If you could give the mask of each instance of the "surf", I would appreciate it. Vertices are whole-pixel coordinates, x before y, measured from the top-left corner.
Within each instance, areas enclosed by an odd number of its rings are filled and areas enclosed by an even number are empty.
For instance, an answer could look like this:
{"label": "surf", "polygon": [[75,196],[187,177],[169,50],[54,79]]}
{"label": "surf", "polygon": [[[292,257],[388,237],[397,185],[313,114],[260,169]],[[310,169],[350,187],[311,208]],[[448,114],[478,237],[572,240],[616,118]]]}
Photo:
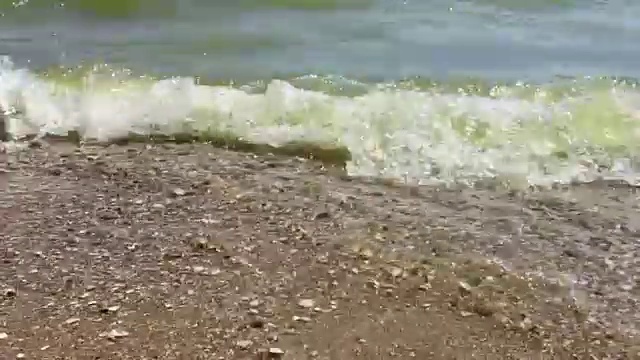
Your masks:
{"label": "surf", "polygon": [[635,83],[605,79],[584,79],[537,85],[520,83],[488,86],[482,85],[410,81],[368,83],[344,78],[313,75],[243,84],[205,85],[193,77],[156,78],[136,75],[129,71],[102,65],[60,72],[36,72],[15,66],[7,56],[0,63],[0,107],[5,109],[9,132],[15,140],[36,136],[77,134],[81,138],[103,141],[144,136],[169,137],[176,134],[192,136],[193,141],[236,143],[265,146],[273,152],[296,145],[300,149],[330,149],[344,159],[348,174],[398,179],[418,183],[469,183],[489,179],[524,185],[550,186],[559,183],[592,181],[603,176],[635,177],[638,172],[638,95]]}

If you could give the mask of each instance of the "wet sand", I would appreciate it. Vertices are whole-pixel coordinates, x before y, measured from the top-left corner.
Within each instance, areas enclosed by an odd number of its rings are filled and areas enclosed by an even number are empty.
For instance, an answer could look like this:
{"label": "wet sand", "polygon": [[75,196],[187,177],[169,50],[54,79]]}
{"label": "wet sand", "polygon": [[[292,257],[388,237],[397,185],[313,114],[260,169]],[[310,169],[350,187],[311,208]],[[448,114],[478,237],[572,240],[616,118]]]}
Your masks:
{"label": "wet sand", "polygon": [[628,185],[602,182],[543,191],[517,192],[486,186],[467,188],[405,187],[370,179],[350,178],[311,161],[272,155],[256,155],[216,149],[206,145],[161,145],[83,146],[54,143],[12,154],[9,166],[10,187],[0,190],[0,258],[0,354],[41,359],[270,359],[372,359],[415,358],[421,359],[638,358],[640,350],[636,332],[640,330],[637,239],[640,234],[639,195]]}

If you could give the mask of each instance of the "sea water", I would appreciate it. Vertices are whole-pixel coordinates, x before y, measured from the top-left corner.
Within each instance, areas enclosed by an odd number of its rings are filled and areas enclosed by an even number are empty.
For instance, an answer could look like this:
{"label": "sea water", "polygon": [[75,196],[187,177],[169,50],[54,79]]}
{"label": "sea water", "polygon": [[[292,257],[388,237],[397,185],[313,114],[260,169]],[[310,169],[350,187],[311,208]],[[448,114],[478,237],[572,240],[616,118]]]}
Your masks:
{"label": "sea water", "polygon": [[346,168],[352,175],[381,176],[420,182],[470,182],[487,179],[534,185],[548,185],[613,177],[635,182],[640,169],[640,92],[636,87],[640,72],[640,3],[627,0],[596,1],[544,0],[472,0],[466,1],[418,0],[239,0],[230,2],[213,0],[26,0],[0,3],[0,106],[10,119],[10,130],[16,140],[26,135],[62,134],[77,130],[83,137],[107,140],[133,134],[187,132],[232,134],[245,140],[278,146],[295,140],[347,148],[352,156]]}

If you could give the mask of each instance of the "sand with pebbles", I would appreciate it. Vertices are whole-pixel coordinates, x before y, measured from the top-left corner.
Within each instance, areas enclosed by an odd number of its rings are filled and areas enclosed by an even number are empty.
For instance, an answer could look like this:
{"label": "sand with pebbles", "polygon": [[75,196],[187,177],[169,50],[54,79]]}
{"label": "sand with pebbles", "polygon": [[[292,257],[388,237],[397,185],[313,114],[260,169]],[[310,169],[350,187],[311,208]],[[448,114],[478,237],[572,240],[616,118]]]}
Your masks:
{"label": "sand with pebbles", "polygon": [[520,193],[488,187],[466,188],[409,188],[367,179],[348,178],[316,163],[282,156],[246,154],[216,149],[206,145],[140,145],[75,147],[67,144],[51,144],[13,154],[2,176],[7,185],[0,190],[0,355],[33,359],[405,359],[639,358],[636,330],[640,328],[637,241],[640,230],[638,193],[625,184],[595,183],[545,191]]}

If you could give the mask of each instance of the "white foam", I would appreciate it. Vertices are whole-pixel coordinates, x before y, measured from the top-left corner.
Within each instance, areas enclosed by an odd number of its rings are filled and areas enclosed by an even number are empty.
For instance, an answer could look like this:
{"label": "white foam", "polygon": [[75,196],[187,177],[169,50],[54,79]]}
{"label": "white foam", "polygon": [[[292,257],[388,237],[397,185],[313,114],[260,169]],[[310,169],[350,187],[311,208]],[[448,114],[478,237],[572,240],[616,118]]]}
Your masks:
{"label": "white foam", "polygon": [[[392,89],[372,86],[368,93],[357,97],[338,96],[297,88],[287,81],[272,80],[264,93],[251,93],[230,87],[196,85],[193,78],[179,78],[156,81],[100,72],[90,73],[80,86],[66,86],[59,81],[50,81],[24,69],[16,69],[7,58],[0,62],[0,107],[14,111],[10,131],[18,136],[30,133],[62,133],[75,129],[88,137],[106,139],[125,135],[131,132],[145,133],[152,127],[165,132],[177,132],[187,127],[205,131],[228,131],[252,141],[277,145],[294,140],[313,141],[347,146],[354,157],[347,170],[356,175],[390,176],[422,181],[458,181],[497,176],[524,184],[547,184],[558,181],[590,180],[597,175],[591,163],[601,161],[609,155],[601,147],[618,143],[623,147],[633,143],[640,131],[626,118],[634,114],[631,99],[639,97],[637,92],[612,88],[594,90],[586,95],[552,100],[541,90],[534,96],[517,97],[508,89],[485,96]],[[615,170],[628,175],[633,169],[632,153],[626,153],[624,161],[617,160]],[[565,152],[566,158],[556,156],[558,151]]]}

